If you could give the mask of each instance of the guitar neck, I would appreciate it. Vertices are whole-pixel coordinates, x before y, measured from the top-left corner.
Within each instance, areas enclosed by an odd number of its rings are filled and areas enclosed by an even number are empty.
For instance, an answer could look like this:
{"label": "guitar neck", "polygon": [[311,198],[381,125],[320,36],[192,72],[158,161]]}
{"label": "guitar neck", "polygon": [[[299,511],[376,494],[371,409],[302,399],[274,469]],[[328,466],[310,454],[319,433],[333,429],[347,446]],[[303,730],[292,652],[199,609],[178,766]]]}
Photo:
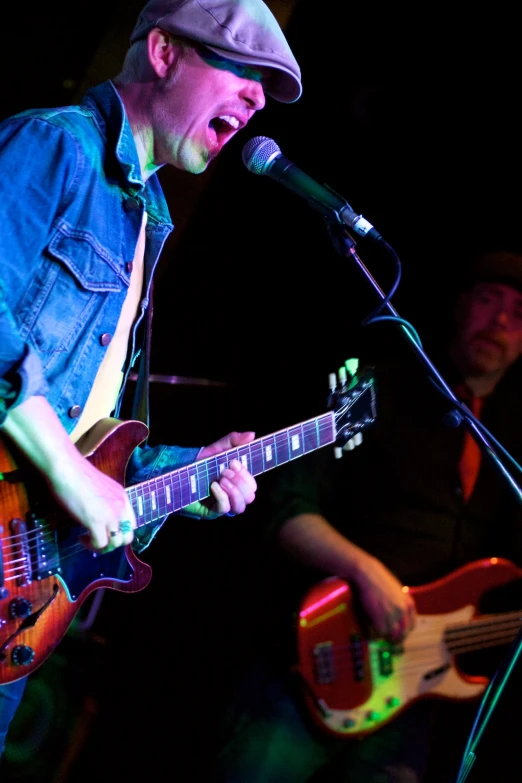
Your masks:
{"label": "guitar neck", "polygon": [[465,625],[448,627],[443,635],[448,650],[453,654],[460,654],[505,644],[513,642],[522,625],[522,610],[494,615],[486,615]]}
{"label": "guitar neck", "polygon": [[250,473],[255,476],[335,442],[337,437],[334,412],[329,412],[320,416],[255,440],[246,445],[230,449],[217,455],[201,460],[158,477],[126,488],[136,516],[138,527],[148,524],[209,496],[211,483],[218,479],[223,469],[234,459],[238,459]]}

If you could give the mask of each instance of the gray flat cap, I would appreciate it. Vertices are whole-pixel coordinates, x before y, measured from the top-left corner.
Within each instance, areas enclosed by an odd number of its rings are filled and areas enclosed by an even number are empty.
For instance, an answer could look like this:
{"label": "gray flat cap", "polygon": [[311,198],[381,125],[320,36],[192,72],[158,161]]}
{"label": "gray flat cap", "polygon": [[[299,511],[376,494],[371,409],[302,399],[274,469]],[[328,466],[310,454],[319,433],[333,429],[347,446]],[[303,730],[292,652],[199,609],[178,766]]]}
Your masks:
{"label": "gray flat cap", "polygon": [[301,96],[302,90],[300,69],[278,22],[266,4],[260,0],[150,0],[143,8],[131,36],[131,42],[144,38],[155,26],[178,36],[195,41],[224,57],[242,63],[266,67],[273,70],[273,77],[262,83],[266,93],[280,102],[292,103]]}

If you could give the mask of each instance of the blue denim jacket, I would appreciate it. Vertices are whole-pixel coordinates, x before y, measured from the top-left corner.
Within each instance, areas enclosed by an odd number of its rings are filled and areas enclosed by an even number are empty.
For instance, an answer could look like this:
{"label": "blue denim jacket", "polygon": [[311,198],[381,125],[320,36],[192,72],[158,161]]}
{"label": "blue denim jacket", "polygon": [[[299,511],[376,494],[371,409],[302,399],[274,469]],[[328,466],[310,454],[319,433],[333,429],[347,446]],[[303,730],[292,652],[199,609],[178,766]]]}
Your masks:
{"label": "blue denim jacket", "polygon": [[[89,90],[80,105],[26,111],[0,122],[0,426],[8,410],[32,395],[45,395],[67,431],[71,432],[85,403],[106,350],[107,336],[114,333],[130,281],[131,266],[145,208],[147,213],[144,293],[132,332],[122,388],[114,414],[118,416],[128,374],[138,355],[137,331],[148,305],[151,282],[163,244],[173,228],[161,186],[156,174],[143,183],[136,147],[122,102],[112,82],[107,81]],[[196,460],[199,449],[148,445],[136,449],[128,466],[127,483],[134,483],[190,463]],[[162,525],[163,519],[138,545],[143,548]]]}

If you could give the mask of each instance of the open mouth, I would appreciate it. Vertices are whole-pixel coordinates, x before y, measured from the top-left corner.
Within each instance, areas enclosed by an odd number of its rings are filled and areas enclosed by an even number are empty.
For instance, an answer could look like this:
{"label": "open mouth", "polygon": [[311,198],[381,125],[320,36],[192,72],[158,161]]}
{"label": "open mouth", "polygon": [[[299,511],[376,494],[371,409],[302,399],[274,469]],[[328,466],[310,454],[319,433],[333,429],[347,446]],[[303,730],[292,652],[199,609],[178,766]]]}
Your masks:
{"label": "open mouth", "polygon": [[223,114],[212,119],[209,124],[209,128],[213,132],[215,145],[221,147],[230,139],[241,126],[240,121],[235,116]]}

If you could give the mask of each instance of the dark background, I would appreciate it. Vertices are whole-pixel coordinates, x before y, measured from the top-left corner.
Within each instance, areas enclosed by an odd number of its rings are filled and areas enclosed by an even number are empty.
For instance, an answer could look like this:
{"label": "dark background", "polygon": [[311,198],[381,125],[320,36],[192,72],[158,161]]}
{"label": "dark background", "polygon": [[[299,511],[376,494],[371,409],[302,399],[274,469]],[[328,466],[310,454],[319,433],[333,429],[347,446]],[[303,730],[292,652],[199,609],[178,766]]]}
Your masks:
{"label": "dark background", "polygon": [[[497,4],[468,12],[433,4],[421,8],[284,0],[269,4],[280,19],[303,71],[303,98],[290,107],[268,99],[267,107],[223,152],[206,173],[197,177],[166,169],[159,172],[177,230],[167,242],[157,278],[151,372],[160,377],[151,384],[151,441],[205,444],[232,430],[254,429],[261,436],[326,411],[328,376],[352,355],[374,357],[405,349],[402,335],[394,325],[360,326],[379,299],[356,265],[334,249],[321,216],[297,196],[266,177],[255,177],[241,162],[242,145],[255,134],[271,137],[295,164],[342,195],[377,228],[402,263],[402,280],[392,302],[398,313],[412,323],[429,349],[441,340],[451,301],[467,261],[476,251],[495,246],[520,248],[519,63],[515,13]],[[136,596],[97,592],[99,599],[82,608],[70,633],[31,681],[7,746],[2,779],[56,783],[98,780],[198,779],[217,741],[229,691],[264,633],[267,580],[262,514],[252,507],[240,519],[208,524],[171,519],[142,558],[154,566],[153,582]],[[141,2],[53,1],[3,10],[1,118],[29,107],[74,103],[85,88],[116,73]],[[394,283],[396,271],[394,256],[366,240],[357,239],[357,253],[383,291]],[[487,758],[513,757],[508,740]]]}

